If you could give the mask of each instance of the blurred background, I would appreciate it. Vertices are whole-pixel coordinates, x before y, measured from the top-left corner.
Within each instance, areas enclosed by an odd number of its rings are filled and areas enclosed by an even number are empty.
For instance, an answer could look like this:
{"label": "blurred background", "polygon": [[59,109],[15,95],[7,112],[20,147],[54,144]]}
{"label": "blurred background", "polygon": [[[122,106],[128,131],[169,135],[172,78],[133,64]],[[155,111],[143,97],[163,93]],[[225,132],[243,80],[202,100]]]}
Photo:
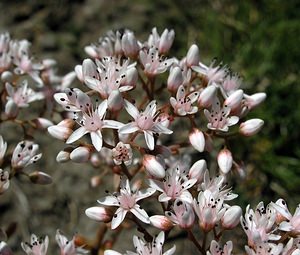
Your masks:
{"label": "blurred background", "polygon": [[[128,28],[134,31],[136,36],[142,41],[146,39],[152,28],[156,26],[160,34],[164,28],[174,29],[176,34],[175,40],[171,53],[179,58],[183,57],[192,43],[199,45],[202,63],[209,64],[214,57],[242,76],[243,80],[242,88],[249,94],[263,91],[267,93],[267,100],[249,116],[264,119],[265,125],[262,131],[254,137],[232,141],[233,155],[244,162],[247,176],[244,180],[236,180],[240,184],[234,186],[234,191],[240,194],[237,202],[244,208],[250,202],[253,207],[261,200],[267,203],[281,197],[287,200],[292,212],[300,200],[300,71],[300,1],[265,0],[233,1],[226,0],[206,1],[184,0],[162,1],[104,0],[42,1],[38,0],[24,1],[9,1],[1,0],[0,5],[0,32],[8,31],[15,39],[28,39],[32,44],[32,50],[39,59],[49,57],[57,60],[60,75],[69,72],[87,56],[82,48],[95,41],[109,30]],[[54,177],[54,183],[48,187],[33,186],[27,183],[12,183],[17,191],[0,198],[0,225],[7,227],[13,214],[16,218],[18,235],[10,242],[20,251],[19,243],[30,231],[40,235],[54,235],[56,229],[60,228],[70,237],[76,231],[92,236],[91,230],[95,224],[84,215],[85,208],[95,205],[96,198],[103,196],[104,192],[101,188],[92,189],[89,184],[89,178],[95,174],[95,170],[88,166],[77,165],[72,163],[61,166],[55,161],[56,153],[64,147],[63,143],[49,144],[49,138],[42,132],[36,135],[41,141],[44,155],[41,167]]]}

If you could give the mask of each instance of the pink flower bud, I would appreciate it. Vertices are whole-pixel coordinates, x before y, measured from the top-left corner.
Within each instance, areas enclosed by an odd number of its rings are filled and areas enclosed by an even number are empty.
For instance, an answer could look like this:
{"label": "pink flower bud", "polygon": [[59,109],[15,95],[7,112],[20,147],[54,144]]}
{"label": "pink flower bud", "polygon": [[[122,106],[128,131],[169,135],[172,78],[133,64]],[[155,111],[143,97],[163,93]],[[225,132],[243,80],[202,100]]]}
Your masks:
{"label": "pink flower bud", "polygon": [[253,109],[254,108],[260,104],[264,101],[266,97],[266,93],[260,92],[262,93],[256,93],[250,96],[248,95],[244,95],[245,100],[246,100],[245,104],[247,105],[249,109]]}
{"label": "pink flower bud", "polygon": [[93,58],[98,58],[98,54],[95,49],[94,47],[90,46],[86,46],[85,48],[84,46],[84,51],[90,56]]}
{"label": "pink flower bud", "polygon": [[232,168],[233,160],[231,152],[227,149],[225,148],[220,151],[217,158],[218,165],[220,169],[223,174],[227,174],[231,169]]}
{"label": "pink flower bud", "polygon": [[171,69],[167,82],[167,86],[168,90],[175,93],[178,89],[179,87],[183,82],[183,77],[181,69],[177,66],[175,66],[175,67]]}
{"label": "pink flower bud", "polygon": [[189,136],[189,140],[194,149],[195,149],[200,152],[203,152],[205,147],[205,138],[203,132],[198,129],[193,129]]}
{"label": "pink flower bud", "polygon": [[231,110],[232,111],[236,109],[238,107],[239,107],[242,101],[244,93],[243,94],[243,90],[239,89],[234,92],[225,100],[224,105],[227,105]]}
{"label": "pink flower bud", "polygon": [[222,225],[225,229],[232,229],[236,227],[239,224],[241,215],[242,215],[242,210],[240,206],[236,206],[236,205],[228,208],[224,214],[221,219]]}
{"label": "pink flower bud", "polygon": [[166,231],[170,230],[174,225],[171,220],[167,217],[162,215],[154,215],[149,218],[151,224],[155,227],[161,230]]}
{"label": "pink flower bud", "polygon": [[139,50],[140,49],[138,45],[137,38],[136,40],[135,36],[133,32],[127,32],[123,35],[122,40],[122,49],[126,57],[129,57],[134,59],[138,56]]}
{"label": "pink flower bud", "polygon": [[146,154],[143,158],[143,164],[147,172],[152,176],[160,179],[165,177],[165,171],[164,164],[163,160],[159,157],[157,156],[156,158],[154,155]]}
{"label": "pink flower bud", "polygon": [[83,72],[82,67],[82,65],[76,65],[74,70],[75,70],[76,75],[78,79],[82,82],[84,82]]}
{"label": "pink flower bud", "polygon": [[96,206],[98,207],[93,207],[86,209],[85,214],[90,218],[94,220],[107,223],[110,222],[114,214],[110,209],[104,207]]}
{"label": "pink flower bud", "polygon": [[83,163],[88,161],[91,155],[91,151],[88,147],[82,146],[80,146],[78,147],[72,151],[70,155],[70,159],[74,162],[79,163]]}
{"label": "pink flower bud", "polygon": [[207,170],[207,165],[205,160],[204,159],[200,159],[202,160],[199,160],[193,164],[189,171],[189,178],[192,179],[197,179],[197,183],[201,183],[203,179],[205,171]]}
{"label": "pink flower bud", "polygon": [[43,172],[38,171],[34,171],[36,172],[33,172],[29,174],[29,178],[32,183],[44,185],[51,184],[52,182],[52,177],[49,175]]}
{"label": "pink flower bud", "polygon": [[41,130],[47,129],[50,126],[54,125],[51,121],[45,118],[36,118],[38,119],[34,119],[32,122],[37,126],[35,127]]}
{"label": "pink flower bud", "polygon": [[59,163],[64,163],[69,161],[70,159],[70,152],[64,150],[62,151],[61,151],[57,154],[56,161]]}
{"label": "pink flower bud", "polygon": [[260,119],[251,119],[247,121],[240,124],[239,132],[243,135],[246,136],[250,136],[254,135],[259,132],[262,128],[264,124],[264,121]]}
{"label": "pink flower bud", "polygon": [[19,109],[19,108],[16,103],[12,100],[8,100],[8,101],[5,106],[5,114],[8,115],[6,116],[10,118],[14,118],[18,115]]}
{"label": "pink flower bud", "polygon": [[199,49],[197,45],[193,44],[189,49],[186,57],[186,63],[188,67],[194,66],[199,64],[200,58]]}
{"label": "pink flower bud", "polygon": [[211,86],[206,87],[200,94],[198,101],[198,105],[201,107],[206,108],[210,107],[216,95],[217,90],[217,86],[213,85],[209,85]]}
{"label": "pink flower bud", "polygon": [[173,29],[169,31],[168,29],[165,29],[160,38],[159,44],[158,47],[160,53],[163,54],[167,53],[171,47],[175,36],[175,33]]}
{"label": "pink flower bud", "polygon": [[113,90],[110,94],[108,98],[108,108],[112,111],[118,111],[123,107],[123,103],[124,101],[122,96],[119,90]]}
{"label": "pink flower bud", "polygon": [[47,129],[50,135],[60,140],[67,140],[69,137],[73,132],[72,128],[74,124],[74,121],[70,119],[66,119],[55,125],[51,126]]}

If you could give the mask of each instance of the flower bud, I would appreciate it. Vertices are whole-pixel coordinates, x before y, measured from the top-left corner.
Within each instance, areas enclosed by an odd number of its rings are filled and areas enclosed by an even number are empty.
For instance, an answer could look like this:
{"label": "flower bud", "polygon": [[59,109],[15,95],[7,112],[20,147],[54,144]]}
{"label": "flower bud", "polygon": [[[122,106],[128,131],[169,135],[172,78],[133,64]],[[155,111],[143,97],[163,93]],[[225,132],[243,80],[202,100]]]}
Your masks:
{"label": "flower bud", "polygon": [[10,118],[14,118],[18,115],[19,109],[19,108],[16,103],[12,100],[8,100],[5,106],[5,114],[8,115],[6,116]]}
{"label": "flower bud", "polygon": [[127,32],[123,35],[122,40],[122,49],[124,53],[125,56],[134,59],[138,56],[139,51],[139,47],[137,41],[133,32]]}
{"label": "flower bud", "polygon": [[193,129],[189,136],[189,140],[194,149],[195,149],[200,152],[203,152],[205,147],[205,140],[203,132],[198,129]]}
{"label": "flower bud", "polygon": [[239,131],[242,135],[246,136],[250,136],[254,135],[260,131],[264,124],[264,121],[260,119],[251,119],[247,121],[240,124]]}
{"label": "flower bud", "polygon": [[94,47],[90,46],[86,46],[85,48],[84,46],[84,51],[90,56],[93,58],[97,58],[99,57],[97,52],[96,51]]}
{"label": "flower bud", "polygon": [[151,224],[155,227],[163,231],[167,231],[171,229],[174,225],[171,220],[167,217],[162,215],[154,215],[149,218]]}
{"label": "flower bud", "polygon": [[74,124],[74,121],[70,119],[66,119],[60,122],[56,125],[51,126],[47,129],[50,135],[60,140],[67,140],[72,133],[73,132],[72,128]]}
{"label": "flower bud", "polygon": [[36,172],[33,172],[29,174],[29,178],[32,183],[44,185],[51,184],[52,182],[52,177],[49,175],[43,172],[38,171],[34,171]]}
{"label": "flower bud", "polygon": [[192,166],[189,171],[189,178],[192,179],[197,179],[197,183],[201,183],[203,179],[205,171],[207,170],[207,165],[205,160],[203,159],[196,161]]}
{"label": "flower bud", "polygon": [[188,67],[194,66],[199,64],[200,58],[199,49],[197,45],[193,44],[189,49],[186,57],[186,63]]}
{"label": "flower bud", "polygon": [[91,150],[87,147],[83,146],[79,146],[70,153],[70,159],[74,162],[79,163],[83,163],[88,161],[91,155]]}
{"label": "flower bud", "polygon": [[74,69],[77,77],[81,82],[84,82],[83,72],[82,67],[82,65],[76,65]]}
{"label": "flower bud", "polygon": [[250,96],[248,95],[244,95],[245,100],[246,100],[245,104],[247,105],[249,109],[253,109],[254,108],[260,104],[264,101],[266,97],[266,93],[260,92],[262,93],[256,93]]}
{"label": "flower bud", "polygon": [[110,209],[103,207],[98,206],[96,207],[91,207],[85,210],[85,214],[90,218],[94,220],[107,223],[110,222],[114,214]]}
{"label": "flower bud", "polygon": [[217,157],[217,159],[218,165],[220,169],[223,174],[227,174],[231,169],[232,168],[233,160],[231,152],[227,149],[225,148],[220,151]]}
{"label": "flower bud", "polygon": [[64,150],[62,151],[61,151],[57,154],[56,159],[57,162],[60,163],[64,163],[69,161],[70,159],[70,152]]}
{"label": "flower bud", "polygon": [[50,126],[54,125],[51,121],[45,118],[38,118],[31,121],[37,126],[35,127],[41,130],[44,130],[48,128]]}
{"label": "flower bud", "polygon": [[[126,71],[126,75],[125,78],[122,79],[120,84],[123,85],[125,85],[135,87],[137,83],[138,79],[138,73],[136,68],[130,68]],[[120,89],[122,88],[121,86]]]}
{"label": "flower bud", "polygon": [[175,93],[178,89],[181,84],[183,83],[183,77],[182,72],[180,68],[181,67],[176,66],[175,67],[171,69],[167,82],[167,86],[168,90]]}
{"label": "flower bud", "polygon": [[217,90],[217,86],[213,85],[211,85],[207,87],[200,93],[200,95],[198,99],[198,105],[201,107],[206,108],[210,107],[216,95]]}
{"label": "flower bud", "polygon": [[221,219],[222,226],[226,229],[232,229],[236,227],[239,224],[241,215],[242,215],[242,210],[240,206],[236,206],[236,205],[228,208],[224,214]]}
{"label": "flower bud", "polygon": [[107,101],[109,110],[113,111],[117,111],[121,109],[123,107],[123,103],[124,101],[122,96],[119,90],[113,90],[110,94]]}
{"label": "flower bud", "polygon": [[163,159],[157,156],[156,158],[154,155],[146,154],[143,158],[143,164],[147,172],[152,176],[160,179],[165,177],[165,171]]}
{"label": "flower bud", "polygon": [[159,53],[164,54],[166,54],[168,52],[172,45],[175,35],[175,33],[173,29],[169,31],[168,29],[165,29],[160,38],[159,44],[158,47]]}
{"label": "flower bud", "polygon": [[244,92],[243,94],[243,90],[239,89],[234,92],[225,100],[224,105],[227,105],[231,110],[232,111],[238,107],[240,105],[243,98]]}
{"label": "flower bud", "polygon": [[9,71],[4,71],[1,75],[1,79],[4,83],[7,82],[12,82],[13,74]]}

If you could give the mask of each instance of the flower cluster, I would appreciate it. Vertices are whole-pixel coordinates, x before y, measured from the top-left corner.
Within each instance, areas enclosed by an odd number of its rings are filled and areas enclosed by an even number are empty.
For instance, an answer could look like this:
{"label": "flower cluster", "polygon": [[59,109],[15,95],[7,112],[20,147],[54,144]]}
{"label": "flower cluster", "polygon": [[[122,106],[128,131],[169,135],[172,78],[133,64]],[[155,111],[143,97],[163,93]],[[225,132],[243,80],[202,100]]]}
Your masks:
{"label": "flower cluster", "polygon": [[[131,30],[109,32],[97,42],[84,47],[88,57],[74,67],[74,71],[62,76],[56,74],[56,61],[49,59],[37,60],[30,54],[30,43],[26,40],[11,40],[8,33],[0,34],[0,68],[2,92],[1,102],[5,111],[0,122],[10,122],[21,127],[23,133],[18,139],[19,143],[11,150],[5,141],[5,135],[0,136],[0,194],[4,195],[11,186],[11,179],[19,175],[24,175],[34,184],[49,184],[53,180],[45,172],[28,170],[42,157],[38,144],[33,141],[37,130],[44,132],[66,144],[56,156],[57,163],[71,162],[91,164],[97,172],[91,180],[91,187],[99,186],[105,177],[113,182],[105,196],[97,200],[100,205],[87,208],[84,213],[91,219],[100,222],[96,241],[80,235],[69,240],[57,230],[56,239],[60,249],[60,254],[71,255],[86,253],[112,255],[121,254],[112,248],[122,231],[135,228],[140,234],[133,236],[134,252],[128,250],[126,254],[175,255],[175,246],[164,250],[163,245],[175,231],[187,237],[201,254],[232,254],[236,244],[229,240],[224,240],[224,232],[230,233],[241,224],[248,240],[245,250],[248,254],[300,254],[300,206],[291,214],[283,198],[265,207],[261,201],[255,210],[247,207],[244,215],[241,207],[232,201],[239,196],[232,191],[231,180],[236,172],[241,175],[240,159],[233,152],[228,138],[241,138],[257,134],[265,122],[259,118],[247,119],[247,114],[264,101],[266,93],[247,94],[243,89],[242,80],[226,66],[212,62],[206,65],[200,57],[200,50],[196,44],[191,45],[181,60],[169,55],[175,36],[175,31],[166,29],[160,35],[154,27],[147,40],[141,42]],[[49,242],[48,237],[39,238],[32,234],[30,243],[21,243],[23,249],[27,255],[46,255]],[[21,117],[21,113],[33,104],[37,104],[36,117],[28,119]],[[0,242],[0,254],[11,254],[8,243]],[[9,140],[9,145],[17,142]],[[113,235],[107,234],[111,228]]]}

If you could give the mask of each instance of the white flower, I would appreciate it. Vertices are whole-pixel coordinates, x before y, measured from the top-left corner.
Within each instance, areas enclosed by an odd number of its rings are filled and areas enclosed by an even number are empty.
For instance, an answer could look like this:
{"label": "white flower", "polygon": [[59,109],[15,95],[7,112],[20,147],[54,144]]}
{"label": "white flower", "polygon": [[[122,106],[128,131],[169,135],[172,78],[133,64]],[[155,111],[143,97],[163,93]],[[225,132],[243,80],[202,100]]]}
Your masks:
{"label": "white flower", "polygon": [[63,255],[73,255],[84,254],[88,252],[79,247],[77,248],[75,245],[74,237],[72,240],[68,240],[63,234],[61,234],[59,230],[57,230],[55,238],[60,248],[60,254]]}
{"label": "white flower", "polygon": [[108,206],[115,206],[120,207],[116,211],[114,216],[112,222],[111,228],[114,229],[118,227],[122,222],[129,211],[133,214],[140,220],[146,223],[150,223],[149,217],[145,210],[140,207],[137,202],[143,199],[152,195],[156,190],[152,188],[149,188],[138,191],[132,191],[129,181],[126,177],[122,177],[120,187],[120,192],[115,194],[110,195],[98,200],[100,204]]}
{"label": "white flower", "polygon": [[125,108],[130,115],[134,118],[134,121],[127,124],[120,128],[119,133],[122,134],[126,134],[133,133],[137,131],[143,131],[147,145],[150,150],[153,150],[155,145],[154,140],[153,133],[161,134],[170,134],[174,132],[167,128],[157,121],[155,120],[156,110],[156,101],[151,101],[143,112],[139,112],[139,110],[132,104],[125,99]]}
{"label": "white flower", "polygon": [[21,243],[21,245],[23,249],[26,253],[28,255],[46,255],[49,242],[49,239],[47,235],[43,240],[42,238],[38,238],[35,234],[32,234],[30,243],[24,242]]}

